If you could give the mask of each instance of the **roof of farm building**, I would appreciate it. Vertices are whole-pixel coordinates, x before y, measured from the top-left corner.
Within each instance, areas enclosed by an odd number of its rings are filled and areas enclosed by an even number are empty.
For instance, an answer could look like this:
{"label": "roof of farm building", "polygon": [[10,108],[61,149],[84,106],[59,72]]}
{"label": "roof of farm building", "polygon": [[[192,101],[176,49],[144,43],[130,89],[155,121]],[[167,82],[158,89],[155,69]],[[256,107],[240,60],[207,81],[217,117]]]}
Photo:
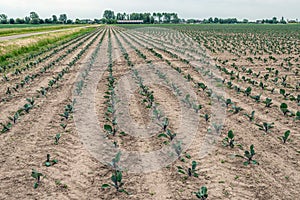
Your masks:
{"label": "roof of farm building", "polygon": [[139,23],[143,23],[143,20],[117,20],[117,23],[129,23],[134,24]]}

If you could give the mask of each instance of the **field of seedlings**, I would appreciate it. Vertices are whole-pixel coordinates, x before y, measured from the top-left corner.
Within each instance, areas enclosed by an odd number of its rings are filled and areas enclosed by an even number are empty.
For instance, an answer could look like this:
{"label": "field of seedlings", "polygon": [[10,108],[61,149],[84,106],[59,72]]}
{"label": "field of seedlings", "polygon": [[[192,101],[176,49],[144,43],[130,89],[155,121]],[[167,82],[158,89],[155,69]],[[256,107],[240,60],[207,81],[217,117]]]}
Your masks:
{"label": "field of seedlings", "polygon": [[166,26],[124,25],[118,26],[101,26],[81,32],[38,52],[26,54],[17,59],[10,56],[0,67],[0,199],[151,199],[155,200],[176,199],[256,199],[293,200],[300,196],[300,60],[300,25],[188,25]]}

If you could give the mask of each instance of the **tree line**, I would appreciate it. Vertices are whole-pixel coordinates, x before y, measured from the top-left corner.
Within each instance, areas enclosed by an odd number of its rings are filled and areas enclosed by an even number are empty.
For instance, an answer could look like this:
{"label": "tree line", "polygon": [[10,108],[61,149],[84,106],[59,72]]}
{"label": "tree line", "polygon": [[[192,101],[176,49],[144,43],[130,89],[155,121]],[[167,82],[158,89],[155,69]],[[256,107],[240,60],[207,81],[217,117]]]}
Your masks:
{"label": "tree line", "polygon": [[76,19],[74,23],[73,20],[69,19],[68,19],[66,14],[60,14],[58,18],[56,15],[52,15],[52,17],[43,19],[39,17],[39,15],[35,12],[30,12],[29,16],[27,16],[24,18],[15,18],[17,19],[11,18],[7,18],[9,17],[5,14],[0,14],[0,24],[65,24],[80,23],[84,23],[90,20],[82,20]]}
{"label": "tree line", "polygon": [[[115,24],[119,20],[143,20],[143,23],[148,24],[152,24],[156,23],[160,24],[162,23],[167,24],[174,23],[172,24],[182,23],[193,24],[197,23],[210,24],[226,24],[249,23],[276,24],[286,24],[287,22],[283,17],[279,20],[275,17],[268,19],[256,20],[256,22],[250,22],[247,18],[240,21],[236,18],[229,18],[225,19],[214,17],[216,18],[210,17],[211,18],[201,20],[197,19],[180,19],[177,13],[156,12],[152,13],[119,13],[115,14],[113,10],[105,10],[102,19],[96,19],[92,20],[88,19],[76,19],[75,21],[68,19],[66,14],[60,14],[59,16],[53,15],[49,18],[42,19],[36,12],[30,12],[29,15],[24,18],[10,18],[5,14],[0,14],[0,24],[75,24],[99,23],[108,24]],[[294,22],[297,23],[298,19]]]}
{"label": "tree line", "polygon": [[101,20],[102,23],[106,23],[111,24],[117,23],[117,20],[143,20],[143,22],[147,24],[160,23],[177,23],[181,22],[181,19],[178,18],[178,14],[176,13],[165,13],[167,12],[159,13],[161,12],[155,13],[129,13],[131,14],[125,13],[119,13],[115,14],[114,11],[110,10],[105,10],[103,14],[103,18]]}

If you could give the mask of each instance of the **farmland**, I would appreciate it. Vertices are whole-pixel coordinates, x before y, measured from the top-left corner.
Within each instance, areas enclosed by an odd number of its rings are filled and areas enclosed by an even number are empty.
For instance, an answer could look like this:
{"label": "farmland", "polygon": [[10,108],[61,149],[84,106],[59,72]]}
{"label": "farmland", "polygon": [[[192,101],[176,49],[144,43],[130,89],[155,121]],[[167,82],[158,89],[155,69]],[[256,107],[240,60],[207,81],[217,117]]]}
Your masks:
{"label": "farmland", "polygon": [[35,51],[29,50],[23,53],[6,52],[1,55],[0,74],[0,143],[1,149],[0,164],[0,193],[2,199],[47,199],[175,199],[295,199],[299,196],[300,172],[299,158],[300,154],[300,25],[132,25],[108,26],[103,25],[73,33],[72,36],[63,35],[52,43],[46,43],[47,48],[39,48]]}

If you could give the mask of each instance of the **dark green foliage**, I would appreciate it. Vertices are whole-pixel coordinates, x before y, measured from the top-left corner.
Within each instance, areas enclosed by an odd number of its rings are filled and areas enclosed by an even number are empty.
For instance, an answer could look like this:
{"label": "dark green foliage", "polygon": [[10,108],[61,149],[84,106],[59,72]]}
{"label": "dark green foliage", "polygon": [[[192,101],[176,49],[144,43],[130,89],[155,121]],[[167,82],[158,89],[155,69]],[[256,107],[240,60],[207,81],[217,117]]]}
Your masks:
{"label": "dark green foliage", "polygon": [[58,143],[61,137],[61,134],[59,133],[57,133],[55,137],[55,140],[54,144],[57,145],[58,145]]}
{"label": "dark green foliage", "polygon": [[189,178],[190,177],[197,177],[199,176],[198,173],[195,172],[197,171],[196,168],[198,163],[196,161],[192,161],[192,166],[186,169],[183,168],[185,167],[177,166],[178,172],[179,173],[183,174],[187,174]]}
{"label": "dark green foliage", "polygon": [[1,133],[5,133],[9,131],[12,127],[12,125],[9,121],[7,124],[0,123],[0,124],[2,127]]}
{"label": "dark green foliage", "polygon": [[265,107],[270,107],[273,103],[272,104],[272,99],[270,98],[266,98],[266,100],[262,102],[265,104]]}
{"label": "dark green foliage", "polygon": [[297,111],[296,115],[295,120],[300,120],[300,111]]}
{"label": "dark green foliage", "polygon": [[225,103],[227,108],[228,108],[229,104],[230,105],[234,103],[230,100],[232,99],[226,99]]}
{"label": "dark green foliage", "polygon": [[203,116],[206,122],[208,122],[208,121],[210,118],[211,117],[207,114],[203,115]]}
{"label": "dark green foliage", "polygon": [[285,115],[289,112],[288,107],[286,103],[282,103],[280,107],[280,108],[284,115]]}
{"label": "dark green foliage", "polygon": [[58,160],[56,159],[50,160],[50,154],[47,154],[47,159],[44,163],[45,166],[48,167],[52,166],[58,163]]}
{"label": "dark green foliage", "polygon": [[34,179],[35,177],[36,182],[34,183],[34,187],[35,189],[39,186],[40,182],[40,177],[44,176],[43,175],[43,174],[39,172],[34,169],[32,169],[32,171],[31,175]]}
{"label": "dark green foliage", "polygon": [[254,145],[251,145],[250,147],[250,151],[247,151],[247,149],[244,153],[244,156],[238,155],[236,155],[236,157],[240,157],[246,160],[243,164],[246,166],[248,166],[250,164],[257,164],[259,163],[255,160],[253,160],[254,155],[256,154],[254,150]]}
{"label": "dark green foliage", "polygon": [[199,191],[195,192],[194,193],[198,199],[205,200],[208,198],[207,189],[205,186],[202,186],[200,190],[199,188]]}
{"label": "dark green foliage", "polygon": [[279,139],[283,141],[284,145],[286,143],[290,135],[290,131],[289,130],[285,132],[283,136],[279,137]]}
{"label": "dark green foliage", "polygon": [[168,138],[171,142],[176,136],[176,133],[172,133],[170,129],[167,129],[165,133],[162,133],[158,135],[159,138],[162,137]]}
{"label": "dark green foliage", "polygon": [[107,188],[111,188],[109,187],[112,186],[116,189],[117,192],[124,192],[126,194],[130,194],[121,187],[125,184],[122,181],[123,177],[122,172],[119,167],[118,164],[120,160],[121,152],[118,152],[114,158],[113,157],[111,164],[110,162],[110,166],[112,169],[112,174],[111,179],[112,183],[110,184],[103,184],[102,187],[103,189]]}
{"label": "dark green foliage", "polygon": [[285,99],[287,99],[287,97],[291,94],[289,93],[285,93],[287,92],[283,89],[280,89],[280,94],[284,96]]}
{"label": "dark green foliage", "polygon": [[246,96],[249,96],[251,94],[252,88],[250,87],[248,87],[244,92]]}
{"label": "dark green foliage", "polygon": [[274,123],[270,123],[264,122],[263,123],[261,126],[260,124],[256,124],[259,128],[259,130],[262,130],[266,133],[268,133],[271,128],[274,128],[274,125],[273,127]]}
{"label": "dark green foliage", "polygon": [[163,131],[166,131],[168,126],[169,126],[169,122],[168,118],[165,118],[163,124],[162,123],[163,128]]}
{"label": "dark green foliage", "polygon": [[198,85],[198,87],[202,89],[204,92],[207,88],[207,86],[203,83],[199,82]]}
{"label": "dark green foliage", "polygon": [[236,114],[243,110],[241,107],[239,107],[234,104],[232,106],[232,110],[229,111],[232,112],[235,114]]}
{"label": "dark green foliage", "polygon": [[252,113],[250,115],[246,113],[247,114],[243,114],[248,117],[251,122],[252,120],[253,122],[254,118],[255,111],[252,111]]}

